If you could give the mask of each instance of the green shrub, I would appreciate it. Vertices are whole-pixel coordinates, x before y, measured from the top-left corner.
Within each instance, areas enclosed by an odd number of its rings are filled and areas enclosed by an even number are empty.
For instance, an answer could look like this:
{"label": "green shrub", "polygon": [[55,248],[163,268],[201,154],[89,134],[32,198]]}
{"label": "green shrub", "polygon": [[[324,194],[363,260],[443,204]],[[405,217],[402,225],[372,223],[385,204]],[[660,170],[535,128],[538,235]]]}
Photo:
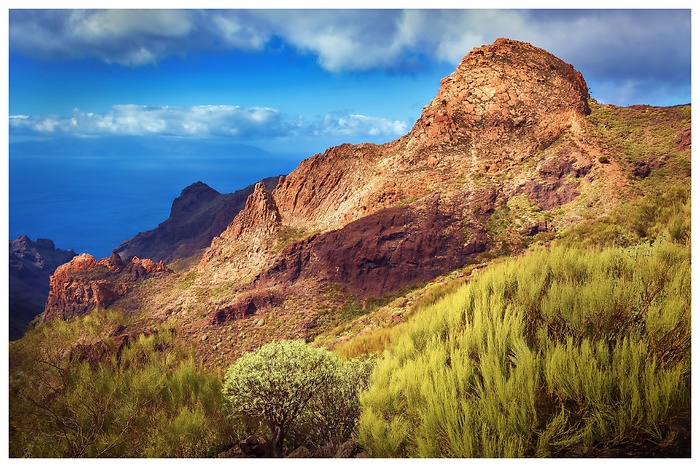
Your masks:
{"label": "green shrub", "polygon": [[372,366],[372,360],[353,360],[344,362],[328,350],[313,347],[301,341],[279,341],[268,344],[253,352],[246,353],[227,370],[224,381],[223,392],[229,412],[235,417],[241,419],[261,419],[269,431],[273,454],[277,457],[283,456],[285,439],[292,444],[308,444],[318,446],[350,438],[359,412],[358,392],[366,388]]}
{"label": "green shrub", "polygon": [[659,443],[675,417],[690,415],[690,248],[658,240],[654,246],[642,245],[630,249],[582,250],[559,248],[538,251],[479,270],[467,285],[417,313],[392,336],[391,343],[374,370],[369,390],[361,396],[362,412],[358,426],[359,442],[375,457],[518,457],[555,455],[570,447],[587,448],[625,442]]}
{"label": "green shrub", "polygon": [[280,341],[268,344],[255,351],[245,354],[226,371],[223,389],[223,393],[232,414],[245,417],[260,417],[270,431],[273,454],[277,457],[284,455],[284,442],[289,430],[306,407],[318,388],[327,384],[331,380],[334,356],[327,351],[309,346],[302,341]]}
{"label": "green shrub", "polygon": [[359,394],[368,388],[370,376],[375,362],[375,358],[365,358],[345,361],[336,359],[331,378],[326,385],[319,387],[315,395],[311,398],[307,407],[300,415],[296,436],[309,439],[311,445],[318,448],[328,445],[337,446],[351,437],[355,429],[360,412]]}

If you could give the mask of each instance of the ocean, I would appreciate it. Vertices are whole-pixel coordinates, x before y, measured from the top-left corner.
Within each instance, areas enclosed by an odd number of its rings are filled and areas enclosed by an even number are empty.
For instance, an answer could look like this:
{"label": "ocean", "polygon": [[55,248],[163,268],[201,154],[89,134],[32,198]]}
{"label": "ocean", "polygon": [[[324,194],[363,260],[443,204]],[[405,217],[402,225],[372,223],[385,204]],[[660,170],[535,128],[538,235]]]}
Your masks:
{"label": "ocean", "polygon": [[200,180],[221,193],[231,193],[266,177],[290,173],[307,154],[274,154],[249,145],[153,139],[100,138],[17,142],[9,144],[9,234],[11,240],[25,233],[30,239],[47,238],[53,240],[57,248],[74,250],[78,253],[88,253],[98,258],[109,256],[116,246],[140,232],[152,229],[168,218],[172,202],[186,186]]}

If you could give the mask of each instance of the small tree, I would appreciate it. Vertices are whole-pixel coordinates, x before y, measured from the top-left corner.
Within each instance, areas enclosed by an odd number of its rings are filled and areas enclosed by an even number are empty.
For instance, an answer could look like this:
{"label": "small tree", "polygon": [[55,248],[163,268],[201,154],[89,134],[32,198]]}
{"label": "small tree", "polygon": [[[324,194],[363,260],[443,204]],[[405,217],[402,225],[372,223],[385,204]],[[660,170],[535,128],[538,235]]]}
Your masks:
{"label": "small tree", "polygon": [[268,344],[253,352],[246,353],[227,370],[223,387],[223,395],[229,403],[232,413],[239,416],[260,417],[271,432],[271,440],[274,457],[282,457],[284,453],[284,440],[290,428],[318,389],[327,385],[333,377],[334,369],[337,364],[337,358],[327,350],[308,346],[302,341],[279,341]]}

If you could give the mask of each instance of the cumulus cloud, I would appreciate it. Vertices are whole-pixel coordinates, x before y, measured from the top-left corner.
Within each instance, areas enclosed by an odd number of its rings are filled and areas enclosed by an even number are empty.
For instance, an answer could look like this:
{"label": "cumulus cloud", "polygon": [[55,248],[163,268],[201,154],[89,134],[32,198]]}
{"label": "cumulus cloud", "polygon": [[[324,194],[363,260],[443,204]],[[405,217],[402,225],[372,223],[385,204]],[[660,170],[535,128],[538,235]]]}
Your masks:
{"label": "cumulus cloud", "polygon": [[336,112],[327,114],[318,121],[309,126],[309,132],[315,136],[346,136],[350,137],[363,136],[375,137],[384,135],[398,137],[407,133],[410,128],[407,122],[360,115]]}
{"label": "cumulus cloud", "polygon": [[302,117],[282,113],[275,109],[263,107],[245,107],[222,105],[193,106],[188,107],[116,105],[108,112],[100,114],[75,109],[71,117],[14,115],[9,118],[10,131],[16,135],[34,135],[97,136],[120,135],[139,136],[154,135],[192,138],[231,137],[241,140],[266,139],[312,136],[368,137],[389,140],[404,134],[410,129],[406,122],[340,112],[328,114],[313,122],[305,122]]}
{"label": "cumulus cloud", "polygon": [[383,69],[398,72],[416,72],[440,62],[455,64],[472,48],[503,37],[526,41],[550,51],[582,71],[589,81],[607,80],[613,82],[641,81],[640,93],[659,89],[665,79],[690,90],[690,10],[156,10],[10,10],[10,50],[41,58],[69,58],[96,57],[107,62],[130,66],[153,64],[166,57],[204,50],[262,50],[280,42],[299,51],[316,56],[319,66],[331,72]]}

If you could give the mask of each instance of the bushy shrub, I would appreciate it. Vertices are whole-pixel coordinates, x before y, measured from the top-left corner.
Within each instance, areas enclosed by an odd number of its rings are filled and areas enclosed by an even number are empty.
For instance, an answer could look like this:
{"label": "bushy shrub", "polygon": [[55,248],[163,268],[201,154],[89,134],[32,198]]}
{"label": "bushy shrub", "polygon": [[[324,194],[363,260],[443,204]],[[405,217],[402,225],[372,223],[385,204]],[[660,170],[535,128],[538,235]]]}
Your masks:
{"label": "bushy shrub", "polygon": [[87,340],[99,337],[107,350],[115,348],[109,337],[100,336],[110,327],[98,325],[101,320],[110,320],[110,314],[95,313],[72,321],[70,327],[62,320],[43,325],[35,330],[45,335],[36,343],[31,335],[26,336],[12,352],[13,372],[10,381],[10,456],[15,457],[201,457],[213,455],[221,449],[230,436],[221,407],[221,376],[204,371],[175,341],[173,329],[164,328],[149,336],[141,336],[122,350],[119,355],[103,356],[101,360],[84,360],[80,352],[72,352],[66,337],[83,330],[82,338]]}
{"label": "bushy shrub", "polygon": [[270,431],[273,454],[277,457],[282,457],[284,450],[284,442],[289,430],[319,388],[328,384],[332,377],[334,358],[328,351],[306,345],[303,341],[280,341],[267,344],[255,351],[246,353],[230,367],[226,373],[223,386],[223,394],[233,415],[261,418]]}
{"label": "bushy shrub", "polygon": [[227,403],[227,409],[235,418],[260,418],[269,431],[273,456],[280,457],[284,454],[284,439],[306,444],[319,445],[348,438],[353,431],[359,412],[358,392],[366,387],[371,369],[371,361],[343,361],[327,350],[310,346],[301,341],[278,341],[266,345],[255,351],[246,353],[230,367],[226,373],[222,390]]}
{"label": "bushy shrub", "polygon": [[319,387],[315,395],[311,399],[307,408],[302,412],[296,432],[308,439],[307,444],[319,448],[325,445],[337,446],[352,436],[360,413],[359,393],[367,389],[374,364],[375,358],[346,360],[334,359],[334,363],[331,378],[325,386]]}
{"label": "bushy shrub", "polygon": [[521,258],[505,261],[477,272],[468,284],[414,315],[407,325],[398,329],[373,373],[370,388],[361,398],[362,412],[358,427],[360,443],[375,457],[518,457],[555,455],[570,447],[587,448],[626,442],[663,443],[663,433],[677,416],[690,416],[690,248],[660,241],[653,246],[598,251],[557,248],[533,252]]}

